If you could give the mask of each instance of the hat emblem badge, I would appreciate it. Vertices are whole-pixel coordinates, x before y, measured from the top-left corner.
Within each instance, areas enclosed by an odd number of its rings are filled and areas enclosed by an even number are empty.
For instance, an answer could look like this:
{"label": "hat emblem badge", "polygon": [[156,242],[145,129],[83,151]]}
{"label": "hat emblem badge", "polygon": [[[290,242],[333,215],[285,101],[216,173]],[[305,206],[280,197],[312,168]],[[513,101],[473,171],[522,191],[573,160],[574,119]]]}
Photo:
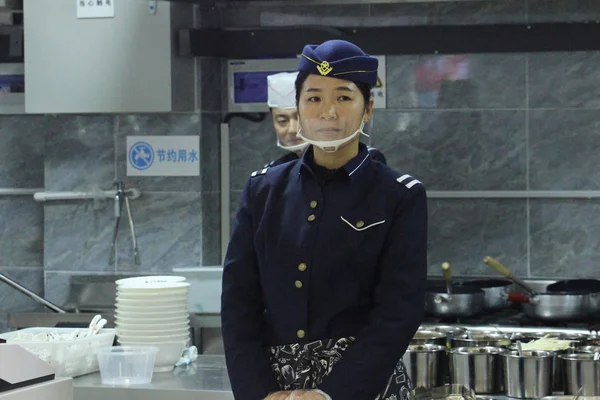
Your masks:
{"label": "hat emblem badge", "polygon": [[318,66],[317,64],[317,69],[320,74],[324,76],[325,75],[326,75],[334,69],[331,67],[327,61],[322,61]]}

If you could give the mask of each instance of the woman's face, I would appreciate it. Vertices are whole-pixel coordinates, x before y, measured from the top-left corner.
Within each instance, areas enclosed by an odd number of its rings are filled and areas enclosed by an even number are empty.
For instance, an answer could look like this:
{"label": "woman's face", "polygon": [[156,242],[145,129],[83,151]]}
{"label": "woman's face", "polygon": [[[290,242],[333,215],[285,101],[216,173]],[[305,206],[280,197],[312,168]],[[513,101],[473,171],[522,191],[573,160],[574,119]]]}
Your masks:
{"label": "woman's face", "polygon": [[364,117],[366,122],[371,118],[373,102],[372,98],[365,109],[365,104],[363,96],[356,84],[350,81],[310,74],[303,84],[298,105],[301,128],[304,136],[312,140],[325,141],[342,139],[352,135],[358,130]]}

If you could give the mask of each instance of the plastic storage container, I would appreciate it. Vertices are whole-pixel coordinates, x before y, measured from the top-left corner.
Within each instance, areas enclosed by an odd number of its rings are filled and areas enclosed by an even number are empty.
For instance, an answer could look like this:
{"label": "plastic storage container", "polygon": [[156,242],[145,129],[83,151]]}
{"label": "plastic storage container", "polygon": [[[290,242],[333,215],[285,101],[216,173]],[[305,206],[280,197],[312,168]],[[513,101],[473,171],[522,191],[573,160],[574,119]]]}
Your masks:
{"label": "plastic storage container", "polygon": [[85,332],[85,328],[28,328],[0,334],[0,337],[10,343],[18,344],[53,366],[56,370],[55,377],[75,377],[99,371],[97,355],[99,349],[113,345],[115,337],[115,329],[103,329],[98,333],[91,336],[69,340],[51,341],[44,341],[24,340],[19,338],[19,333],[29,333],[33,335],[57,333],[61,335],[69,335],[76,331]]}
{"label": "plastic storage container", "polygon": [[100,349],[97,355],[99,364],[102,383],[105,385],[115,386],[138,385],[151,383],[154,367],[155,358],[158,351],[158,347],[148,346],[116,346]]}

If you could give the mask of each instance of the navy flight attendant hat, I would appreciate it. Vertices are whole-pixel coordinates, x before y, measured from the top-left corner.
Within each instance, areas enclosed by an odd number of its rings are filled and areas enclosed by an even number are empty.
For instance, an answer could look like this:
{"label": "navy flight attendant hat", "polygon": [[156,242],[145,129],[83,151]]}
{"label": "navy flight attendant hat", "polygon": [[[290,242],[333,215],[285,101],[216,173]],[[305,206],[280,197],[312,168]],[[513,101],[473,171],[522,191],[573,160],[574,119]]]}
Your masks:
{"label": "navy flight attendant hat", "polygon": [[372,87],[376,86],[377,80],[378,59],[365,53],[357,46],[347,41],[341,40],[331,40],[318,45],[306,45],[301,55],[298,66],[298,71],[306,73],[348,80],[357,83],[364,83]]}

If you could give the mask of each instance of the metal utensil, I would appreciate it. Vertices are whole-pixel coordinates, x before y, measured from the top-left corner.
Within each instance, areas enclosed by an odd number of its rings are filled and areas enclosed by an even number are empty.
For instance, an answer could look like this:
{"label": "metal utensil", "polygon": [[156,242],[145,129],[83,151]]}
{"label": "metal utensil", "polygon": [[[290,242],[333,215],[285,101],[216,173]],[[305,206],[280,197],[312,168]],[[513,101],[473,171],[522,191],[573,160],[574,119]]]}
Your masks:
{"label": "metal utensil", "polygon": [[522,357],[523,355],[522,344],[520,340],[518,340],[516,341],[517,349],[519,357]]}
{"label": "metal utensil", "polygon": [[120,181],[115,183],[117,191],[114,197],[114,207],[115,223],[109,257],[109,265],[114,265],[116,257],[116,248],[121,216],[122,214],[123,205],[125,205],[128,219],[133,247],[134,264],[139,265],[141,264],[137,240],[135,225],[130,207],[128,194],[125,190],[123,182]]}
{"label": "metal utensil", "polygon": [[0,274],[0,280],[17,290],[31,298],[37,302],[41,304],[58,313],[66,313],[66,311],[49,301],[39,296],[10,278],[1,273]]}

